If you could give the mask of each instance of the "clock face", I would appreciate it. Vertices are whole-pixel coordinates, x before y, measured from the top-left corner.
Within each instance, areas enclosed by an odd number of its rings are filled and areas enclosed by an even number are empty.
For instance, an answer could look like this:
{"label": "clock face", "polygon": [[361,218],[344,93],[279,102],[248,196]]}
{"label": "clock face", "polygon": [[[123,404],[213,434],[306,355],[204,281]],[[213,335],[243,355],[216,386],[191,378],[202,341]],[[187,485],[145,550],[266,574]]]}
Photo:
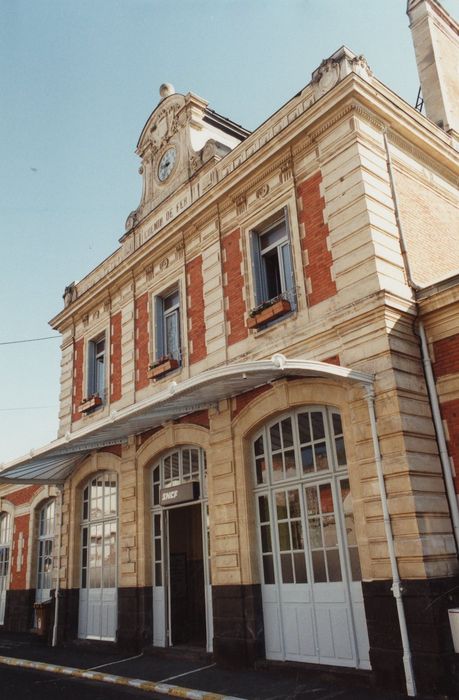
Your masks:
{"label": "clock face", "polygon": [[169,147],[166,151],[161,158],[158,167],[158,177],[161,182],[164,182],[168,178],[172,171],[174,167],[176,159],[177,152],[175,147]]}

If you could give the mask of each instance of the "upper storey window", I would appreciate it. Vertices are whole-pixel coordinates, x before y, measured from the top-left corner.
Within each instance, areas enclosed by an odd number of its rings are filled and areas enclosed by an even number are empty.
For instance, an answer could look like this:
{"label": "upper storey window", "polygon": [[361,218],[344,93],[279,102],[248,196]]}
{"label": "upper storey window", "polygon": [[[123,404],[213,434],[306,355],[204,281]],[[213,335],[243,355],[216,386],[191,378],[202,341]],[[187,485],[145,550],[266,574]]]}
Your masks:
{"label": "upper storey window", "polygon": [[156,344],[155,348],[156,360],[158,361],[164,358],[176,360],[180,365],[181,361],[181,344],[180,321],[180,296],[177,288],[174,291],[166,295],[156,297],[155,302],[156,307],[155,312],[156,321],[155,328]]}
{"label": "upper storey window", "polygon": [[105,400],[106,386],[106,348],[105,333],[97,338],[89,342],[88,351],[88,395],[91,396],[97,394],[101,399]]}
{"label": "upper storey window", "polygon": [[295,287],[293,271],[290,235],[288,221],[287,210],[286,207],[280,215],[251,232],[252,264],[254,287],[254,294],[256,306],[253,313],[280,300],[284,301],[284,312],[293,309],[296,303]]}

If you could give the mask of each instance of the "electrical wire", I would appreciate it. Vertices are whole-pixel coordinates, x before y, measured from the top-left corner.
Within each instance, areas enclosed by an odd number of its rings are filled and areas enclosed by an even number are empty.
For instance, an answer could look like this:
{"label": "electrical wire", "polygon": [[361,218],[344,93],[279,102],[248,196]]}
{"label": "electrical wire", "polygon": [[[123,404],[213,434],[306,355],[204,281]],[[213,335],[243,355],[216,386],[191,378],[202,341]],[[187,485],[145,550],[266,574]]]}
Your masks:
{"label": "electrical wire", "polygon": [[59,335],[55,335],[51,336],[36,338],[20,340],[8,341],[0,341],[0,345],[6,345],[23,343],[27,343],[40,341],[45,340],[57,338],[61,338],[61,336]]}
{"label": "electrical wire", "polygon": [[30,410],[48,409],[52,408],[55,409],[59,408],[55,405],[48,405],[46,406],[32,406],[18,407],[4,408],[0,408],[0,411],[11,411]]}

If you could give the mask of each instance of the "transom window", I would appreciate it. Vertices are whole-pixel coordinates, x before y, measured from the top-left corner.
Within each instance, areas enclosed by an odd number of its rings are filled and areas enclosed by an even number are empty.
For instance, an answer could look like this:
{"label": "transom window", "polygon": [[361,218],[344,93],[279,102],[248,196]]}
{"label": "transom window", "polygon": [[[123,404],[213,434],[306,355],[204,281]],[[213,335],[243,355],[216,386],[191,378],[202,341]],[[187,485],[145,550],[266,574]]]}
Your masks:
{"label": "transom window", "polygon": [[178,485],[193,480],[200,481],[202,490],[201,498],[206,495],[206,464],[205,453],[202,449],[189,446],[185,446],[170,452],[163,456],[153,468],[152,473],[153,505],[157,507],[160,503],[160,489],[166,487]]}
{"label": "transom window", "polygon": [[271,424],[254,440],[253,449],[257,485],[280,482],[330,470],[334,464],[338,468],[346,468],[346,455],[340,414],[336,411],[319,408],[302,409]]}
{"label": "transom window", "polygon": [[349,566],[351,580],[360,580],[361,575],[347,465],[341,417],[336,409],[315,406],[296,410],[266,425],[253,441],[253,456],[263,582],[269,585],[278,581],[283,584],[340,582],[345,579],[342,566]]}

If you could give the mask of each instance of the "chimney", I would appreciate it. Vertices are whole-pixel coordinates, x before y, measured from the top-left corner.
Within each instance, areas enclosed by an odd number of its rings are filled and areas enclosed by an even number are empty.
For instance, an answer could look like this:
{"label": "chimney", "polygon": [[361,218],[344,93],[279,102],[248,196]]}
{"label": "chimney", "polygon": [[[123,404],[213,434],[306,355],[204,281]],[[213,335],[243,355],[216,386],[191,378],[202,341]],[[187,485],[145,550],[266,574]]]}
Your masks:
{"label": "chimney", "polygon": [[437,0],[408,0],[407,9],[415,52],[426,116],[450,134],[456,141],[459,137],[459,25],[444,9]]}

